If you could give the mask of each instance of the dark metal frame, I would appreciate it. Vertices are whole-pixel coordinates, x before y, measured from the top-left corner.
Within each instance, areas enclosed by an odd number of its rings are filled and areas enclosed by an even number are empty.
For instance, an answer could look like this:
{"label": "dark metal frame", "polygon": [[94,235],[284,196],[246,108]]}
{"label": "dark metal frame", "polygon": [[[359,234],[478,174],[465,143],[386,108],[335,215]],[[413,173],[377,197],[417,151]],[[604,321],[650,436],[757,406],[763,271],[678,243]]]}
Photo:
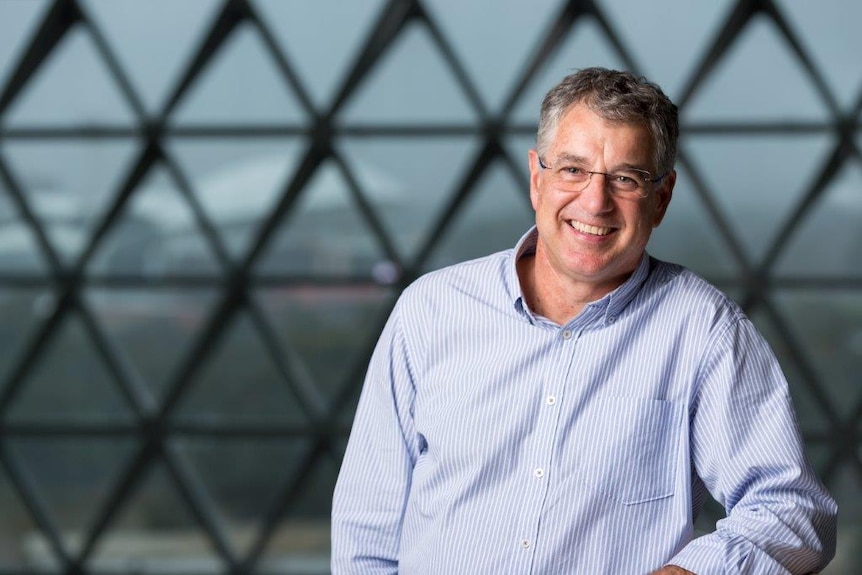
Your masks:
{"label": "dark metal frame", "polygon": [[[307,184],[324,161],[333,161],[345,178],[359,213],[367,221],[384,254],[404,270],[395,289],[401,289],[415,278],[480,178],[493,162],[502,161],[513,177],[527,187],[526,177],[502,144],[505,137],[534,133],[535,126],[510,123],[509,115],[544,63],[555,53],[580,18],[594,17],[628,69],[638,72],[638,64],[596,0],[564,1],[498,114],[491,113],[440,26],[419,0],[388,0],[330,104],[325,110],[315,106],[286,54],[250,0],[227,0],[160,112],[149,116],[102,30],[76,0],[55,0],[41,21],[0,94],[0,120],[67,32],[78,26],[86,28],[138,122],[136,127],[0,128],[0,141],[135,138],[145,141],[77,262],[65,266],[42,228],[14,171],[0,151],[0,178],[34,236],[50,268],[48,280],[3,273],[0,286],[49,287],[56,295],[56,307],[29,339],[0,387],[0,464],[67,575],[83,574],[95,546],[135,489],[143,472],[156,462],[163,462],[183,498],[230,574],[252,573],[282,517],[289,513],[319,462],[326,457],[338,464],[346,428],[330,423],[353,406],[374,341],[365,342],[364,351],[331,404],[323,399],[296,363],[302,359],[284,354],[261,308],[250,295],[252,287],[297,284],[374,284],[370,278],[286,278],[253,276],[250,270],[297,202]],[[161,403],[126,364],[81,294],[84,287],[164,289],[169,287],[213,286],[213,277],[97,277],[86,274],[87,264],[152,166],[165,165],[225,273],[219,281],[220,297],[171,381]],[[841,463],[850,462],[862,483],[859,431],[862,402],[846,420],[840,415],[805,353],[769,297],[773,288],[861,289],[862,282],[855,276],[823,278],[773,278],[770,273],[789,237],[848,160],[862,160],[855,138],[861,131],[862,93],[852,111],[844,113],[777,5],[770,0],[738,0],[677,102],[684,109],[754,15],[771,18],[829,109],[831,120],[823,124],[778,123],[753,125],[685,124],[684,134],[717,134],[833,132],[838,136],[830,157],[759,263],[749,259],[714,200],[711,190],[683,146],[679,157],[717,229],[739,265],[742,276],[724,283],[744,288],[743,305],[748,312],[761,311],[785,333],[787,345],[817,406],[831,423],[827,433],[806,432],[807,441],[831,447],[831,456],[820,471],[828,483]],[[415,259],[404,261],[347,163],[332,144],[335,136],[447,136],[477,134],[482,143]],[[309,146],[244,257],[237,263],[231,260],[217,230],[197,200],[186,175],[161,142],[169,136],[193,138],[278,136],[299,135],[309,137]],[[286,481],[249,553],[237,554],[193,468],[169,439],[189,435],[211,437],[309,437],[314,445],[297,473]],[[211,350],[239,311],[248,313],[282,379],[309,416],[309,425],[232,425],[176,424],[168,418]],[[414,24],[425,26],[480,121],[476,125],[338,126],[333,119],[405,28]],[[167,126],[167,118],[240,23],[253,25],[311,122],[308,126],[172,128]],[[79,553],[74,554],[64,546],[58,526],[13,453],[5,446],[8,438],[34,437],[139,437],[140,447],[116,480]],[[28,374],[36,366],[66,316],[78,314],[99,355],[137,418],[130,425],[15,424],[5,417]]]}

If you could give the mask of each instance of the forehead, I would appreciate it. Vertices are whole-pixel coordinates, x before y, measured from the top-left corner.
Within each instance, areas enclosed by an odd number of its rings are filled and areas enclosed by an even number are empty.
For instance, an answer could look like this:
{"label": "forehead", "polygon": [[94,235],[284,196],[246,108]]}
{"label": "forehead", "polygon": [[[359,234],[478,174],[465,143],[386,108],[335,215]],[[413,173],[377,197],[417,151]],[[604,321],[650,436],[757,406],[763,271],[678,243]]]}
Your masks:
{"label": "forehead", "polygon": [[647,126],[641,123],[629,123],[610,121],[599,115],[584,103],[575,103],[562,114],[549,145],[549,151],[555,155],[567,155],[595,159],[599,156],[607,162],[623,163],[649,167],[652,162],[654,148],[653,141]]}

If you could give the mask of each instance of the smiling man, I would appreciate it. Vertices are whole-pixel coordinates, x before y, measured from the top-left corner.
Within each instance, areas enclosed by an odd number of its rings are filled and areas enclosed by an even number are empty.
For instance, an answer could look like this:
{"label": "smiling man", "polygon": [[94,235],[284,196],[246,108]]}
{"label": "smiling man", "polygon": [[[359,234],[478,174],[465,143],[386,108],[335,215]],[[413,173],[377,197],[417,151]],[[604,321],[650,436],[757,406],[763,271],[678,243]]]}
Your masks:
{"label": "smiling man", "polygon": [[[624,72],[590,68],[567,77],[547,94],[542,106],[536,150],[529,152],[530,195],[537,222],[512,249],[425,275],[402,293],[372,356],[333,502],[332,573],[483,574],[811,573],[823,568],[834,554],[836,505],[814,474],[804,454],[786,382],[771,350],[746,316],[730,299],[687,269],[652,258],[645,251],[652,230],[661,223],[673,194],[678,123],[677,109],[656,85]],[[693,525],[708,494],[728,511],[712,533],[695,537]]]}

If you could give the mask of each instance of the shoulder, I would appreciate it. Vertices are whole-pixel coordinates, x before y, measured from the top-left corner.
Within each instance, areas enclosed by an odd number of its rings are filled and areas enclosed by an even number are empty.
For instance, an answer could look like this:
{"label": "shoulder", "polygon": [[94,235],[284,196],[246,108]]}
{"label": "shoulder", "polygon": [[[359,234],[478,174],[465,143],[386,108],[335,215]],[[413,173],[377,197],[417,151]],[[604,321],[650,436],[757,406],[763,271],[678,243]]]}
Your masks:
{"label": "shoulder", "polygon": [[712,330],[747,319],[745,313],[739,305],[724,292],[692,270],[684,266],[651,258],[651,269],[646,291],[647,298],[654,298],[662,305],[671,308],[673,313],[687,320],[698,319]]}

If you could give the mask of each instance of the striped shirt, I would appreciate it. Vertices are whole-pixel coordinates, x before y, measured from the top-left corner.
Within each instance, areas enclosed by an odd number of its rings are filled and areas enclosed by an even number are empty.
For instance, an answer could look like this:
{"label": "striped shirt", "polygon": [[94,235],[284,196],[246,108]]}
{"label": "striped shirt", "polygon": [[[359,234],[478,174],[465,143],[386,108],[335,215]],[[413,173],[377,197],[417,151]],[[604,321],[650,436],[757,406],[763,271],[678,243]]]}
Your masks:
{"label": "striped shirt", "polygon": [[[518,257],[536,250],[535,228],[510,250],[430,273],[402,292],[373,354],[335,492],[332,516],[332,570],[334,574],[645,574],[670,562],[696,573],[805,573],[821,569],[834,554],[836,505],[807,463],[785,380],[771,350],[738,305],[689,270],[645,256],[631,277],[615,291],[587,306],[563,327],[531,313],[523,298],[515,266]],[[692,526],[708,493],[728,510],[713,532],[696,538]]]}

